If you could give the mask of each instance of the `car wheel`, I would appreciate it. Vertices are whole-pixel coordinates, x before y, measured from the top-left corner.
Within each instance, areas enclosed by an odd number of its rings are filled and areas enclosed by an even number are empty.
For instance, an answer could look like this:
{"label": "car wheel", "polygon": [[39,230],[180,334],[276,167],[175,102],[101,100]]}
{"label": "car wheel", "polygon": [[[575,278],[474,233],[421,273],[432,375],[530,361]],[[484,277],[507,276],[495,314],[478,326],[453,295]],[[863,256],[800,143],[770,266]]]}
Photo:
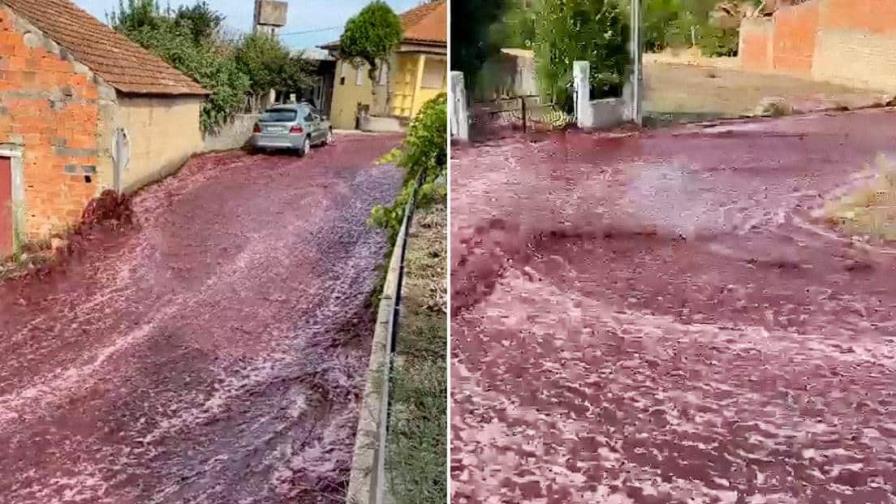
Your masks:
{"label": "car wheel", "polygon": [[327,132],[327,133],[326,137],[324,141],[324,145],[330,145],[334,143],[334,136],[331,128]]}
{"label": "car wheel", "polygon": [[311,148],[311,144],[310,137],[305,136],[302,147],[299,149],[298,153],[300,157],[302,157],[306,156],[309,152]]}

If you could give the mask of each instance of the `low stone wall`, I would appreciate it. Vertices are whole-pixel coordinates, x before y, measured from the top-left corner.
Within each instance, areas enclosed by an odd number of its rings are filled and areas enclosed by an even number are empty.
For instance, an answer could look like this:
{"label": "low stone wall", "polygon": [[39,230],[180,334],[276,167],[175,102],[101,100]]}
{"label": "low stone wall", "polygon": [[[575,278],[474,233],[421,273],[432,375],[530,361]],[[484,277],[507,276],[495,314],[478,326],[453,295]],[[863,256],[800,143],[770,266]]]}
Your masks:
{"label": "low stone wall", "polygon": [[622,97],[591,100],[589,79],[590,67],[589,63],[585,61],[575,61],[573,65],[573,75],[576,101],[575,108],[576,125],[583,129],[605,129],[619,126],[626,122],[633,120],[632,104],[633,96],[632,86],[628,83],[624,88]]}
{"label": "low stone wall", "polygon": [[225,125],[217,132],[213,134],[206,134],[204,138],[204,145],[203,147],[205,151],[216,151],[236,149],[242,148],[251,137],[253,128],[261,115],[255,114],[239,114],[234,117],[232,121]]}
{"label": "low stone wall", "polygon": [[591,109],[590,114],[590,124],[585,127],[587,128],[604,129],[616,127],[630,120],[629,117],[626,100],[622,98],[608,98],[606,99],[592,100],[589,104]]}

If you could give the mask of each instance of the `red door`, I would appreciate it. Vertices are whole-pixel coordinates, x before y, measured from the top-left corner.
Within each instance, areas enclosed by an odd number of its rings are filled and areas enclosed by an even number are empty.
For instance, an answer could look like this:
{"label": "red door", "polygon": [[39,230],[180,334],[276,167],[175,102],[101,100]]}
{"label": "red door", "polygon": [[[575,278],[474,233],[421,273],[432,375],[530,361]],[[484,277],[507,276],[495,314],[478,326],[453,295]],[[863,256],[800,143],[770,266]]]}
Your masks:
{"label": "red door", "polygon": [[12,197],[12,182],[11,163],[9,158],[0,157],[0,260],[13,252],[13,220]]}

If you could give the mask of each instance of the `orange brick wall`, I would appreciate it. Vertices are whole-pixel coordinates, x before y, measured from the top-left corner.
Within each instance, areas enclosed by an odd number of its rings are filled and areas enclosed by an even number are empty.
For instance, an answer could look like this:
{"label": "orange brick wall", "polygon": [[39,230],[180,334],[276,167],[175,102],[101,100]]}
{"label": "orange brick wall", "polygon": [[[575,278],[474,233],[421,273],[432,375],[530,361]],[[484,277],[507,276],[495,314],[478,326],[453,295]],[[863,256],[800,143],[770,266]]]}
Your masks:
{"label": "orange brick wall", "polygon": [[763,21],[771,24],[770,65],[762,56],[769,47],[769,41],[763,37],[762,20],[749,18],[742,25],[739,51],[742,68],[753,71],[773,71],[798,75],[818,80],[886,92],[896,92],[896,0],[811,0],[803,4],[780,8],[771,19]]}
{"label": "orange brick wall", "polygon": [[742,67],[747,70],[761,72],[771,71],[773,67],[773,49],[772,45],[773,39],[773,25],[770,19],[745,19],[741,25],[740,34],[740,45],[739,56]]}
{"label": "orange brick wall", "polygon": [[811,76],[816,39],[816,35],[819,27],[819,9],[820,5],[818,1],[814,1],[778,10],[774,15],[773,54],[773,66],[775,70],[785,73],[806,76]]}
{"label": "orange brick wall", "polygon": [[827,10],[824,17],[824,29],[846,29],[864,31],[873,34],[896,34],[896,1],[892,0],[827,0],[826,5]]}
{"label": "orange brick wall", "polygon": [[25,235],[30,239],[39,238],[78,221],[87,202],[99,192],[98,161],[98,85],[87,68],[62,58],[54,45],[13,15],[8,8],[0,6],[0,145],[15,146],[23,151]]}

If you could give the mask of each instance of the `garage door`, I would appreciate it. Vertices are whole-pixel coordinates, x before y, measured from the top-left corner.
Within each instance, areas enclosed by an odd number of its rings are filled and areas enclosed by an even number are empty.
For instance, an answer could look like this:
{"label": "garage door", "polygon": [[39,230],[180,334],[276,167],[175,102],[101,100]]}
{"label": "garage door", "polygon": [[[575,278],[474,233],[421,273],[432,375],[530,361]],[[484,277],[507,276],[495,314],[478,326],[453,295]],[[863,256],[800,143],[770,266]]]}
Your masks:
{"label": "garage door", "polygon": [[0,157],[0,258],[5,257],[13,252],[13,220],[12,197],[12,182],[11,163],[9,158]]}

